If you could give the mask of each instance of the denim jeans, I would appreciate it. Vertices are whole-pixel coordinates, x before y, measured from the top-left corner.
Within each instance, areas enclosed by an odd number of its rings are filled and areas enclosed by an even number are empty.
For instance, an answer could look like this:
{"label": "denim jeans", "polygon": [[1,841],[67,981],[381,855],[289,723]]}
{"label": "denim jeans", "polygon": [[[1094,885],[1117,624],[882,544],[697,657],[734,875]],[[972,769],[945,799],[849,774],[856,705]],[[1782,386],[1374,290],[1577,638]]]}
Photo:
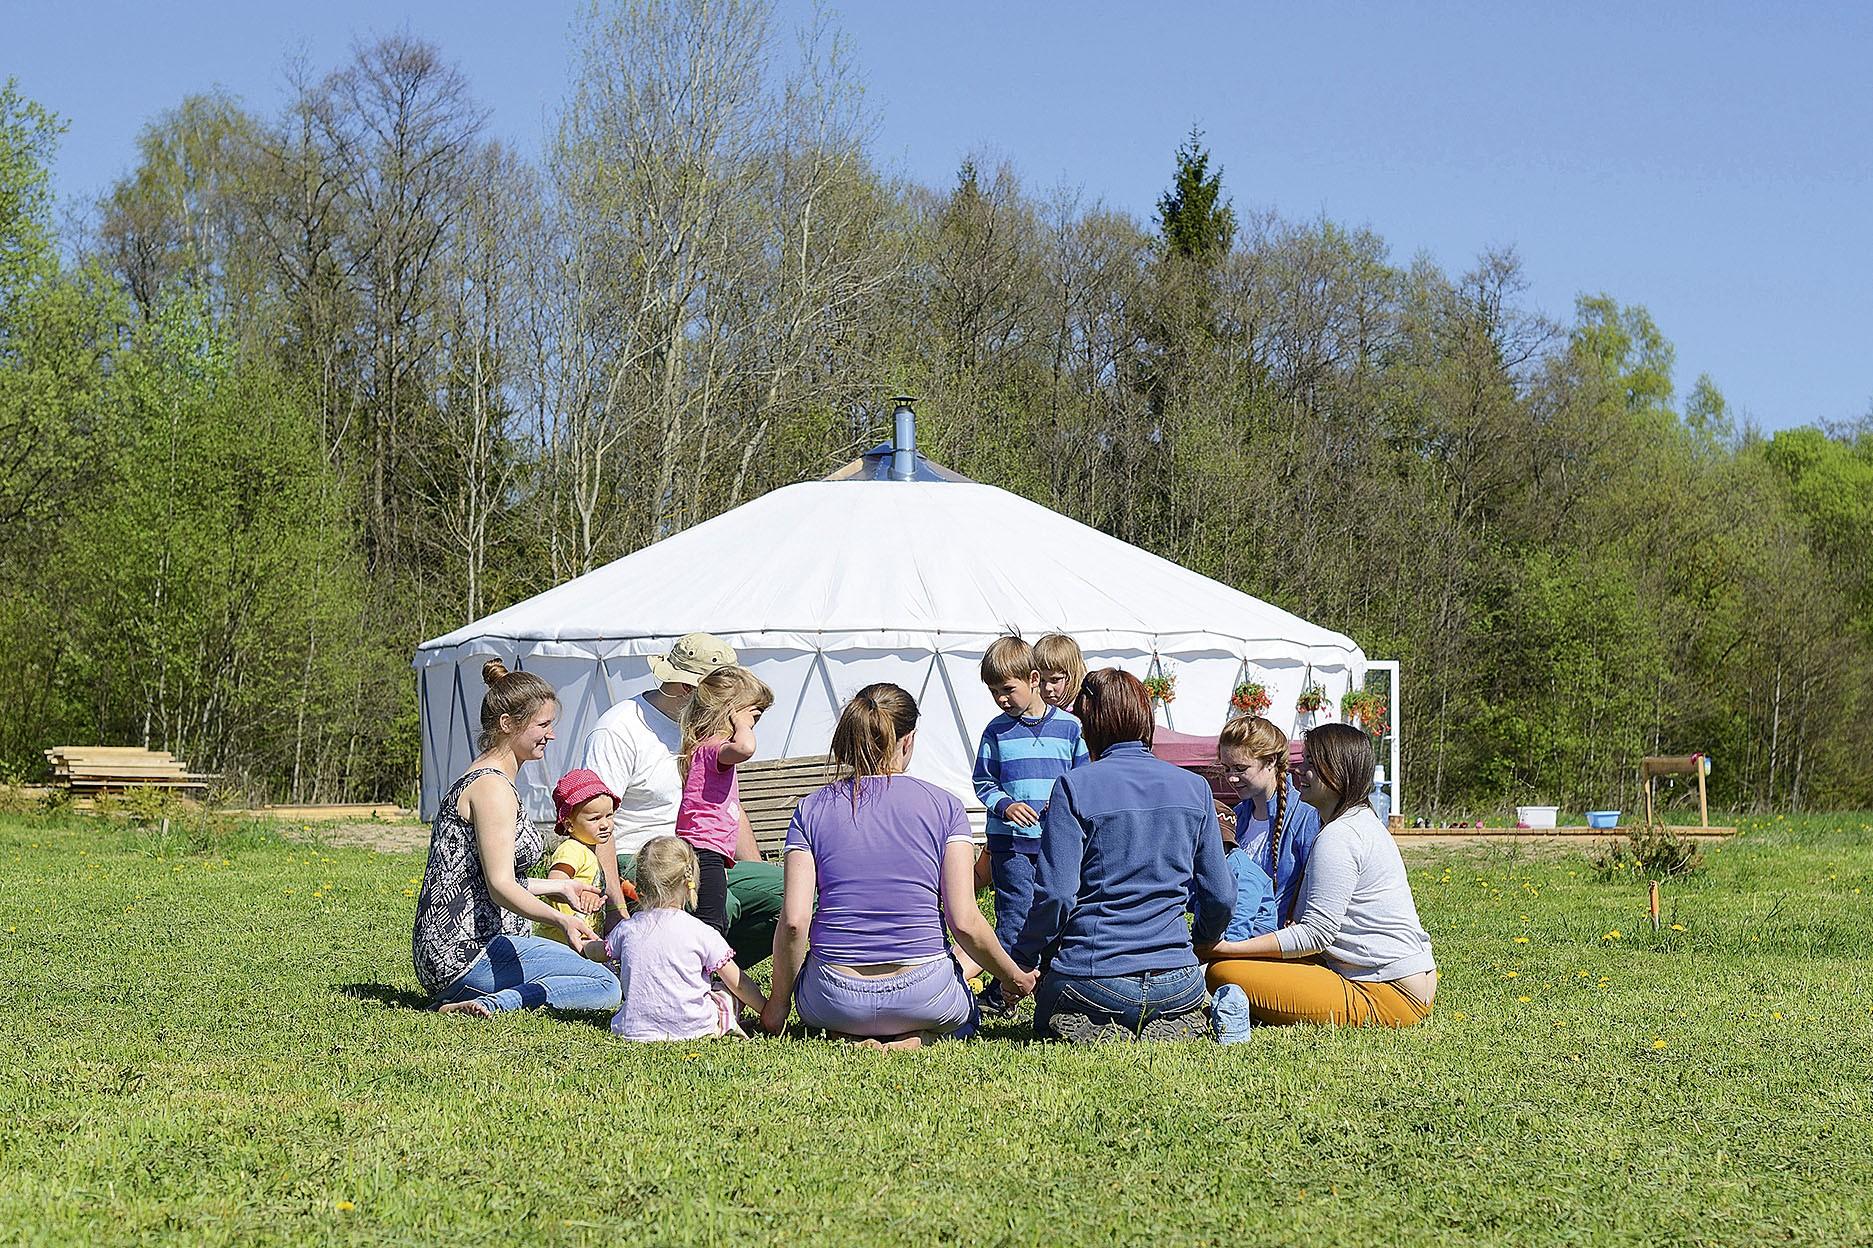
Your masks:
{"label": "denim jeans", "polygon": [[1033,903],[1038,856],[1011,851],[991,851],[991,872],[995,918],[995,935],[1005,950],[1013,950]]}
{"label": "denim jeans", "polygon": [[618,976],[605,964],[590,961],[564,945],[545,938],[523,935],[497,937],[444,994],[443,1003],[477,999],[495,1012],[546,1006],[574,1010],[617,1010],[622,997]]}
{"label": "denim jeans", "polygon": [[1080,1043],[1126,1039],[1193,1039],[1211,1036],[1203,968],[1195,966],[1130,975],[1086,978],[1045,973],[1036,992],[1035,1035],[1041,1039],[1062,1039]]}

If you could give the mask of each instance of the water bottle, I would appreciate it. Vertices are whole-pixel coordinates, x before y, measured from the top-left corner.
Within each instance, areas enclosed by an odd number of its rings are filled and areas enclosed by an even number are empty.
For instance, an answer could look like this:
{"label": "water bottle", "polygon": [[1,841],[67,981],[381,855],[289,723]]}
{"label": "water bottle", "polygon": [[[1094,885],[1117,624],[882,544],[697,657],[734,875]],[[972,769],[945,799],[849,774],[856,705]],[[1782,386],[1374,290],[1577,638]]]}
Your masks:
{"label": "water bottle", "polygon": [[1368,802],[1383,824],[1390,814],[1391,800],[1385,783],[1386,779],[1384,767],[1375,767],[1373,785],[1368,797]]}

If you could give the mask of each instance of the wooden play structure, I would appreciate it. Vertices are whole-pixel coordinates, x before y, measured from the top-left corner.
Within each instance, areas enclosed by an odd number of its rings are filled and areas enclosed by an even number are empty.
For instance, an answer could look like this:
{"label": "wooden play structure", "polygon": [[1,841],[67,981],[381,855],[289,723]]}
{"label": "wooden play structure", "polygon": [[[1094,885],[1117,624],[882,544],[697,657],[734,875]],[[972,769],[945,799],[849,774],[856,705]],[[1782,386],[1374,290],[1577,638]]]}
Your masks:
{"label": "wooden play structure", "polygon": [[1685,756],[1649,756],[1642,759],[1641,770],[1646,806],[1646,823],[1648,827],[1660,823],[1656,816],[1655,790],[1658,777],[1696,776],[1699,804],[1699,828],[1708,828],[1707,778],[1711,766],[1709,758],[1700,752]]}
{"label": "wooden play structure", "polygon": [[159,787],[187,792],[204,790],[216,776],[190,773],[184,763],[165,752],[136,747],[58,746],[44,750],[45,756],[52,765],[54,786],[69,789],[74,796],[93,796],[140,787]]}
{"label": "wooden play structure", "polygon": [[766,760],[757,760],[742,764],[737,771],[742,806],[763,854],[777,860],[794,809],[801,798],[826,784],[831,778],[831,757],[824,755]]}
{"label": "wooden play structure", "polygon": [[[1392,816],[1388,827],[1400,845],[1444,845],[1499,841],[1542,842],[1559,845],[1585,845],[1626,838],[1635,830],[1629,823],[1607,828],[1564,826],[1549,828],[1503,828],[1455,825],[1413,828],[1404,826],[1402,817]],[[1656,789],[1659,778],[1696,776],[1700,820],[1695,826],[1670,828],[1673,833],[1687,840],[1717,840],[1735,835],[1735,827],[1709,825],[1707,778],[1711,768],[1710,758],[1701,752],[1683,756],[1648,756],[1642,760],[1640,770],[1645,803],[1644,828],[1665,828],[1659,813],[1661,806]]]}

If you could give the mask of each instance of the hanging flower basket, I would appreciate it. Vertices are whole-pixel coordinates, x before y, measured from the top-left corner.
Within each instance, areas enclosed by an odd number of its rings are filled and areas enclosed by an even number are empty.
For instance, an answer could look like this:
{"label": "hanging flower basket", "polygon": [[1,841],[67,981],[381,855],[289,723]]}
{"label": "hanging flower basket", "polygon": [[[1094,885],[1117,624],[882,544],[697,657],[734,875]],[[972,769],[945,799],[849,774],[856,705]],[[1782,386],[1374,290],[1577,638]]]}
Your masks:
{"label": "hanging flower basket", "polygon": [[1355,690],[1347,694],[1341,701],[1342,716],[1348,722],[1363,729],[1375,738],[1383,738],[1389,731],[1388,701],[1384,694],[1366,690]]}
{"label": "hanging flower basket", "polygon": [[1236,686],[1232,694],[1230,702],[1232,709],[1240,715],[1251,716],[1263,715],[1271,706],[1272,700],[1264,684],[1258,681],[1244,681]]}
{"label": "hanging flower basket", "polygon": [[1330,706],[1330,700],[1324,686],[1319,684],[1309,684],[1303,688],[1296,702],[1296,711],[1305,714],[1316,714]]}
{"label": "hanging flower basket", "polygon": [[1174,700],[1176,679],[1173,674],[1155,674],[1144,677],[1141,682],[1154,704],[1168,704]]}

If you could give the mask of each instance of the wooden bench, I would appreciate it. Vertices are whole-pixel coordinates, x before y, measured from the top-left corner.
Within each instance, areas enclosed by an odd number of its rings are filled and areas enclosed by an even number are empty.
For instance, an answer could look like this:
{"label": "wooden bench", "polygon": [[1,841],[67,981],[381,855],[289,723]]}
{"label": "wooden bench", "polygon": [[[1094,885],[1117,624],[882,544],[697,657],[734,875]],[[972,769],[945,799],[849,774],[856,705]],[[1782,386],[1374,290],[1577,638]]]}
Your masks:
{"label": "wooden bench", "polygon": [[762,853],[771,861],[777,861],[793,811],[801,798],[826,784],[833,778],[832,761],[828,755],[749,761],[737,769],[741,803]]}
{"label": "wooden bench", "polygon": [[216,776],[190,773],[185,763],[164,752],[131,747],[58,746],[43,751],[53,769],[53,783],[76,793],[106,793],[136,787],[159,787],[183,790],[204,790]]}

